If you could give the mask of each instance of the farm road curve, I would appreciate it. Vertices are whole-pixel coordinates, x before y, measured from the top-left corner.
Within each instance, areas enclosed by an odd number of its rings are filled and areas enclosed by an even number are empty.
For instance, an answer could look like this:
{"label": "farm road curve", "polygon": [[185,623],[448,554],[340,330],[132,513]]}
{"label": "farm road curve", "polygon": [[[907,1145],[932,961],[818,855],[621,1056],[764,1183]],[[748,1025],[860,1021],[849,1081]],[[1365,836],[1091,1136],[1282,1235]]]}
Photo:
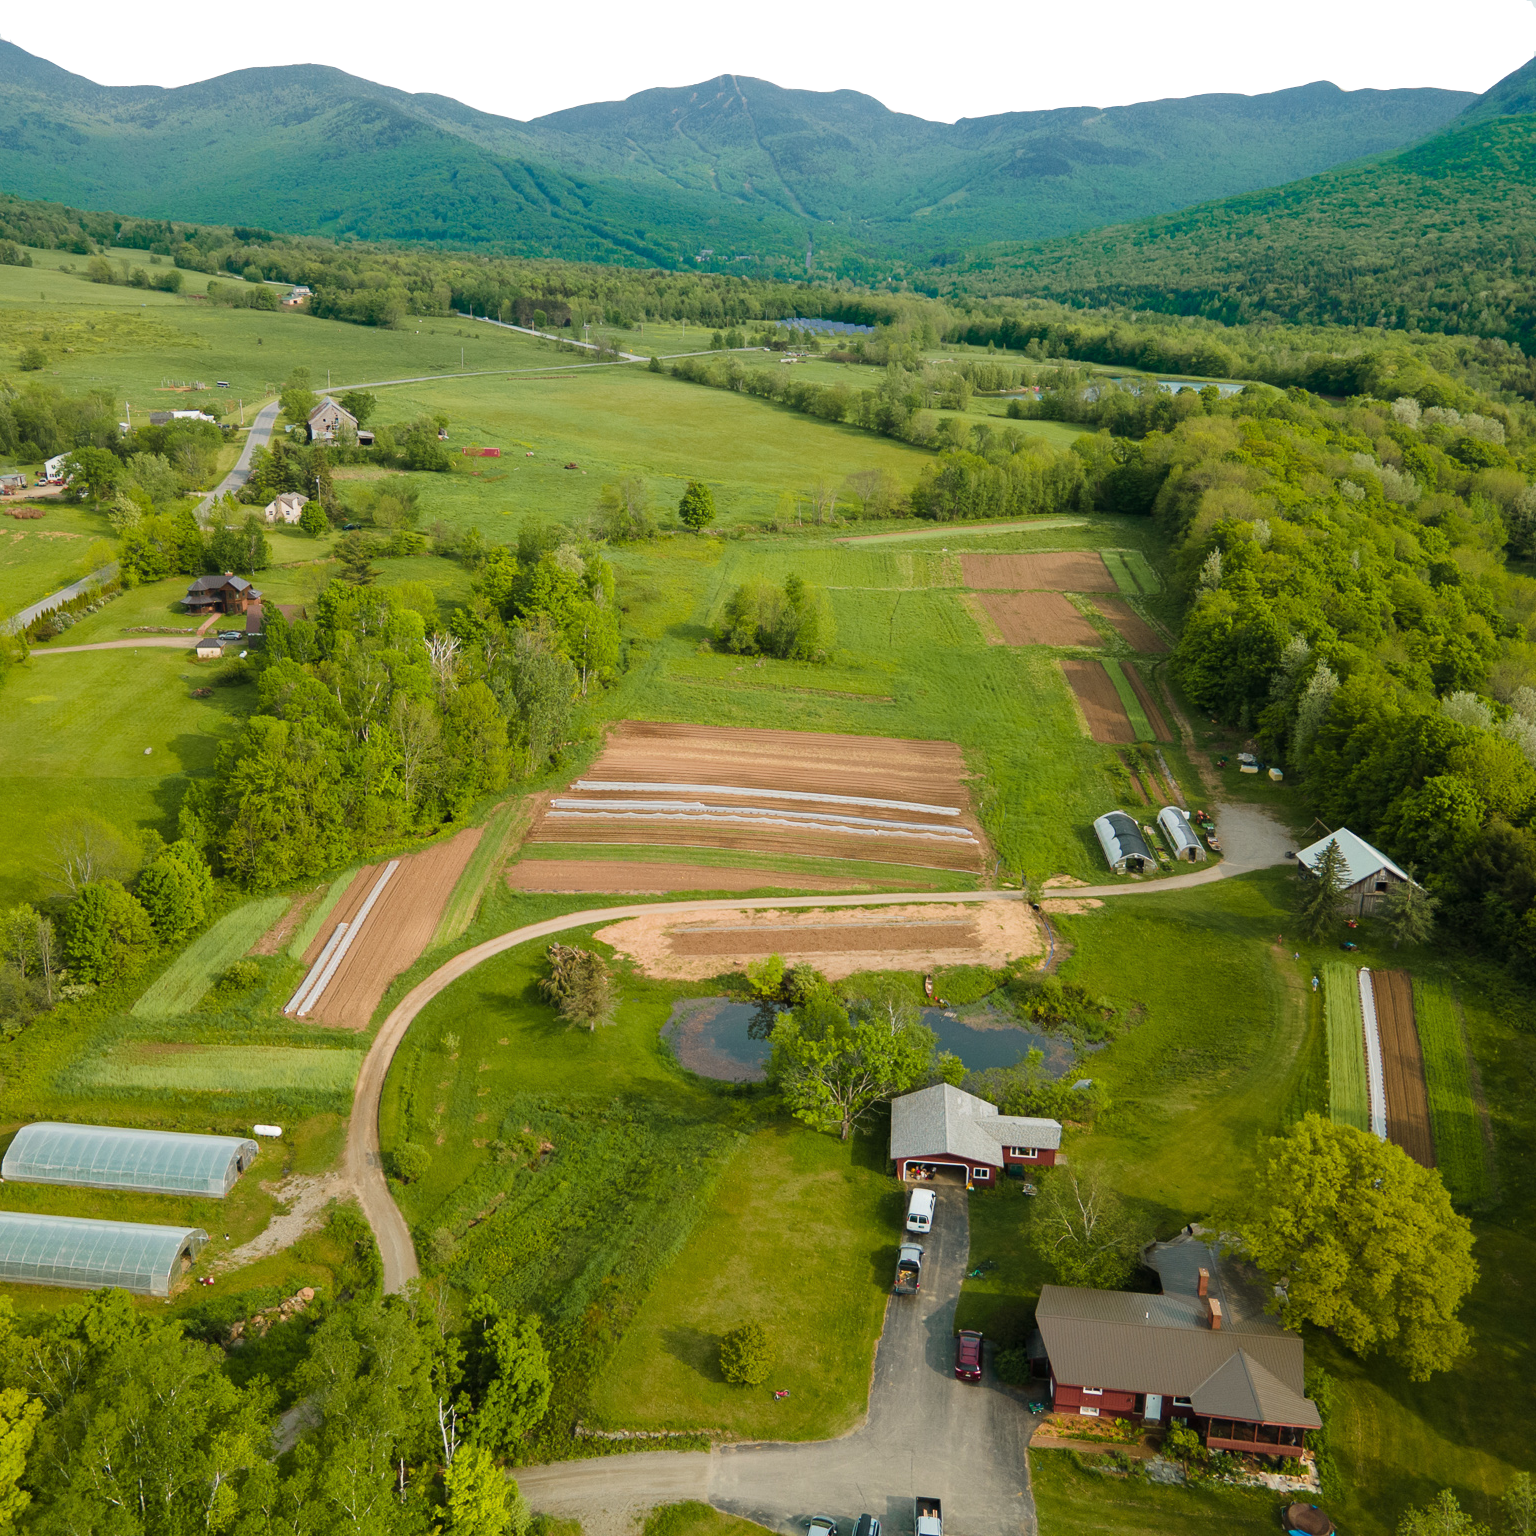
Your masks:
{"label": "farm road curve", "polygon": [[[971,892],[914,892],[837,896],[697,900],[586,909],[510,930],[452,957],[410,991],[388,1015],[369,1048],[356,1084],[344,1159],[346,1181],[355,1190],[380,1247],[386,1292],[398,1291],[419,1272],[409,1228],[389,1192],[380,1155],[378,1116],[384,1082],[394,1053],[417,1014],[443,990],[484,961],[528,941],[592,924],[657,913],[895,905],[918,902],[953,903],[1024,899],[1019,891],[992,890]],[[1229,849],[1227,857],[1215,866],[1145,884],[1062,888],[1057,894],[1078,898],[1159,893],[1203,884],[1281,862],[1289,845],[1288,833],[1260,808],[1228,805],[1219,812],[1218,825]]]}
{"label": "farm road curve", "polygon": [[809,1517],[821,1511],[847,1521],[863,1510],[876,1515],[890,1536],[912,1536],[914,1495],[933,1494],[943,1500],[946,1529],[958,1536],[1035,1536],[1037,1527],[1024,1450],[1034,1423],[1020,1402],[989,1378],[980,1384],[961,1383],[953,1375],[955,1310],[970,1250],[965,1192],[955,1183],[937,1186],[939,1199],[933,1231],[925,1239],[923,1287],[917,1298],[890,1297],[875,1362],[867,1420],[850,1434],[830,1441],[731,1445],[696,1453],[641,1453],[518,1469],[518,1485],[536,1511],[580,1519],[587,1536],[625,1536],[633,1516],[657,1504],[695,1498],[783,1533],[800,1532]]}

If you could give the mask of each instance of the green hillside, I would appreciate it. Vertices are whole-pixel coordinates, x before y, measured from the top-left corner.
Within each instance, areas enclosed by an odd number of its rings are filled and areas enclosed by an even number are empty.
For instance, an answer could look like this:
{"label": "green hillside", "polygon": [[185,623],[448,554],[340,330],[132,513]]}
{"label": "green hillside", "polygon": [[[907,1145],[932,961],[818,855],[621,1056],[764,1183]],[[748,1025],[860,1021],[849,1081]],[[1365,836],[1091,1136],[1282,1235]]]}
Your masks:
{"label": "green hillside", "polygon": [[144,216],[269,225],[289,232],[503,247],[521,254],[698,265],[757,271],[804,271],[807,238],[815,242],[818,268],[854,276],[886,274],[903,261],[940,259],[985,241],[1050,237],[1290,180],[1358,156],[1398,148],[1440,128],[1472,99],[1464,93],[1437,90],[1345,91],[1323,82],[1262,96],[1212,95],[1118,107],[1007,114],[943,124],[895,113],[861,93],[793,91],[738,75],[571,109],[526,123],[487,114],[445,97],[404,93],[321,66],[245,70],[182,88],[103,87],[0,42],[0,185],[13,194]]}
{"label": "green hillside", "polygon": [[1536,336],[1536,209],[1530,194],[1536,160],[1536,72],[1535,60],[1502,81],[1441,133],[1395,155],[1327,172],[1289,185],[1187,209],[1177,214],[1038,245],[995,247],[975,255],[957,276],[956,287],[975,291],[1029,293],[1092,307],[1114,305],[1206,316],[1231,323],[1277,318],[1300,323],[1434,330],[1530,343]]}

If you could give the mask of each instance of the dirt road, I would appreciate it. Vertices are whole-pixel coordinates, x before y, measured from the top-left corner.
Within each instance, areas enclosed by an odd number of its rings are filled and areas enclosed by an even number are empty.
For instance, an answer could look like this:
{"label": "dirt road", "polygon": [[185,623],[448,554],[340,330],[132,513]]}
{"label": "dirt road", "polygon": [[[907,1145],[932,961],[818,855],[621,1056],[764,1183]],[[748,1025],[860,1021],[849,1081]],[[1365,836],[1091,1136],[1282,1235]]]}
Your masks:
{"label": "dirt road", "polygon": [[868,1418],[858,1429],[835,1441],[724,1446],[707,1453],[645,1453],[520,1469],[517,1482],[535,1510],[580,1519],[587,1536],[624,1536],[633,1517],[658,1503],[696,1498],[782,1533],[800,1533],[810,1515],[823,1512],[849,1522],[863,1511],[876,1515],[890,1536],[912,1536],[914,1494],[935,1494],[943,1500],[946,1531],[963,1536],[1035,1536],[1037,1526],[1024,1451],[1034,1422],[1017,1399],[996,1384],[989,1366],[982,1384],[961,1383],[953,1374],[955,1309],[970,1250],[966,1198],[959,1185],[941,1185],[933,1232],[925,1240],[923,1289],[916,1298],[890,1298],[875,1363]]}

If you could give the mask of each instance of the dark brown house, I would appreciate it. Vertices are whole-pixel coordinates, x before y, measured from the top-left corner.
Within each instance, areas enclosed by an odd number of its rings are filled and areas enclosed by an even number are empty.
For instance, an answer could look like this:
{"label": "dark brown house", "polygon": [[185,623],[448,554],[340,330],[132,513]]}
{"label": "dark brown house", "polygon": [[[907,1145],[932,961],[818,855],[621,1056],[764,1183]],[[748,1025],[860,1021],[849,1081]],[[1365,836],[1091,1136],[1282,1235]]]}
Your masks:
{"label": "dark brown house", "polygon": [[184,609],[189,613],[207,614],[211,613],[244,614],[252,604],[259,604],[262,594],[249,582],[229,572],[204,576],[194,581],[182,601]]}
{"label": "dark brown house", "polygon": [[[1161,1296],[1043,1285],[1036,1317],[1055,1413],[1117,1417],[1159,1426],[1181,1421],[1193,1427],[1209,1449],[1282,1457],[1300,1457],[1306,1431],[1321,1428],[1317,1408],[1304,1394],[1304,1349],[1302,1341],[1222,1283],[1214,1251],[1188,1240],[1160,1248],[1185,1250],[1160,1263],[1157,1249],[1151,1256],[1165,1283]],[[1194,1270],[1192,1257],[1205,1261]]]}

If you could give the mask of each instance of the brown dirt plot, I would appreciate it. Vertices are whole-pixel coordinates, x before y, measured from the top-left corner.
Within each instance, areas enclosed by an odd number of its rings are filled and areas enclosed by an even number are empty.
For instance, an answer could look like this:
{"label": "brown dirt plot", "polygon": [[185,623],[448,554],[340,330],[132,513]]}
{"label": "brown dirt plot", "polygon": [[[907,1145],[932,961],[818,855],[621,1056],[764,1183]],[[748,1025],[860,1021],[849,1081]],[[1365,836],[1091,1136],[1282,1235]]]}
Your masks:
{"label": "brown dirt plot", "polygon": [[598,931],[595,937],[626,956],[650,976],[702,981],[775,952],[791,965],[807,961],[833,980],[871,969],[929,970],[946,965],[1002,965],[1011,960],[1040,953],[1044,945],[1038,922],[1028,905],[1017,900],[962,904],[927,903],[885,908],[873,915],[868,909],[776,910],[649,915],[620,922]]}
{"label": "brown dirt plot", "polygon": [[1064,595],[1054,592],[983,592],[975,596],[1008,645],[1102,646],[1102,637]]}
{"label": "brown dirt plot", "polygon": [[1127,661],[1123,665],[1123,670],[1145,713],[1158,741],[1165,741],[1171,739],[1169,728],[1152,692],[1135,663]]}
{"label": "brown dirt plot", "polygon": [[275,923],[250,950],[252,955],[275,956],[281,952],[327,890],[324,884],[310,891],[300,893],[293,897],[288,907]]}
{"label": "brown dirt plot", "polygon": [[1093,741],[1108,744],[1132,744],[1135,740],[1134,732],[1113,683],[1101,664],[1097,660],[1064,659],[1060,664],[1067,681],[1080,703]]}
{"label": "brown dirt plot", "polygon": [[1055,552],[994,554],[961,554],[960,559],[965,586],[976,589],[1111,593],[1118,590],[1101,557],[1096,551],[1059,551]]}
{"label": "brown dirt plot", "polygon": [[1388,1138],[1423,1166],[1431,1168],[1437,1164],[1427,1100],[1422,1054],[1414,1017],[1410,974],[1405,971],[1372,971],[1371,976],[1382,1055],[1387,1117]]}
{"label": "brown dirt plot", "polygon": [[630,721],[615,726],[601,755],[581,778],[551,799],[529,841],[720,848],[892,862],[922,867],[981,871],[987,856],[983,834],[971,810],[963,757],[954,743]]}
{"label": "brown dirt plot", "polygon": [[1154,654],[1165,653],[1169,648],[1160,634],[1124,599],[1097,597],[1095,601],[1096,606],[1121,637],[1139,652]]}
{"label": "brown dirt plot", "polygon": [[872,888],[868,882],[843,882],[834,878],[747,867],[722,867],[664,862],[634,862],[618,860],[551,860],[527,859],[511,867],[506,874],[510,889],[545,892],[584,892],[622,894],[661,894],[696,891],[744,891],[779,888],[818,891],[864,892]]}
{"label": "brown dirt plot", "polygon": [[[451,839],[402,860],[309,1017],[310,1021],[355,1029],[365,1029],[391,980],[415,962],[431,940],[449,898],[484,829],[469,827]],[[340,921],[349,921],[359,911],[387,864],[383,863],[360,869],[305,955],[305,962],[311,966]]]}

